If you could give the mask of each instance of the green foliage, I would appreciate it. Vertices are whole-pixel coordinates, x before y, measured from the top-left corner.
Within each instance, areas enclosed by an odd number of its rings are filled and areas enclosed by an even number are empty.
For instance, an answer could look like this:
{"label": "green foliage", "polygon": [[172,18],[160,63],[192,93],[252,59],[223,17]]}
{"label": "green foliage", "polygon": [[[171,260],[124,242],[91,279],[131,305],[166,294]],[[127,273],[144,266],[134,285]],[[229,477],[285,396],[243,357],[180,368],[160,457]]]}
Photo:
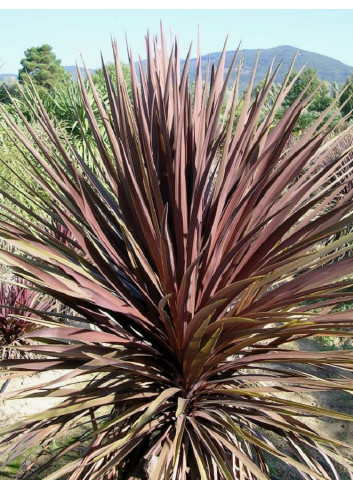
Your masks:
{"label": "green foliage", "polygon": [[[80,425],[88,416],[91,424],[83,437],[53,451],[50,461],[22,473],[27,480],[45,473],[48,479],[261,479],[269,479],[278,465],[269,456],[290,466],[299,479],[338,479],[337,464],[351,475],[352,461],[341,452],[348,444],[317,432],[306,423],[308,416],[353,421],[352,415],[292,399],[296,392],[352,391],[353,355],[353,350],[321,351],[297,350],[297,340],[335,334],[349,338],[353,322],[351,311],[335,311],[335,307],[352,301],[352,288],[353,259],[345,253],[352,247],[353,197],[351,148],[340,152],[325,165],[325,158],[340,142],[336,137],[324,144],[333,129],[323,114],[291,145],[292,131],[310,100],[300,91],[279,120],[275,117],[285,102],[287,87],[278,87],[266,114],[263,107],[273,85],[269,76],[254,101],[252,83],[239,101],[237,83],[227,95],[228,84],[237,59],[235,54],[229,72],[224,69],[225,50],[206,84],[199,69],[191,95],[186,68],[180,72],[178,44],[169,56],[162,32],[161,45],[148,52],[146,73],[141,73],[140,84],[132,64],[131,96],[115,50],[116,84],[107,82],[104,98],[91,80],[78,79],[79,95],[91,135],[86,144],[94,162],[95,172],[61,127],[52,123],[35,91],[30,101],[36,121],[45,133],[39,137],[17,107],[23,126],[19,127],[3,107],[1,112],[10,132],[48,176],[42,179],[33,165],[33,177],[48,196],[44,199],[27,184],[27,194],[46,211],[35,223],[0,220],[0,236],[23,252],[0,251],[3,262],[82,316],[86,322],[79,327],[67,316],[65,324],[45,320],[27,337],[37,342],[31,350],[43,356],[38,360],[2,360],[3,375],[63,369],[61,378],[16,393],[16,397],[64,397],[58,406],[3,428],[0,455],[7,454],[7,464],[34,445],[48,452],[54,440]],[[51,231],[55,224],[68,239],[61,240]],[[64,457],[80,448],[79,456],[66,463]],[[340,371],[327,378],[323,371],[329,367]],[[15,165],[26,166],[28,162],[17,159]]]}
{"label": "green foliage", "polygon": [[[309,104],[303,111],[299,119],[295,130],[297,134],[301,134],[307,130],[317,120],[318,116],[328,108],[332,104],[333,100],[331,93],[330,83],[320,80],[315,69],[309,68],[301,73],[290,90],[284,104],[285,108],[291,106],[301,93],[307,88],[307,94],[316,90],[316,92]],[[339,118],[339,114],[337,114],[334,124],[338,122]],[[291,74],[290,81],[294,78],[295,74]],[[329,118],[335,109],[334,108],[328,116]]]}
{"label": "green foliage", "polygon": [[[87,149],[89,144],[92,149],[92,142],[94,141],[93,132],[86,116],[85,104],[80,95],[80,91],[77,83],[72,82],[61,86],[54,92],[45,98],[44,106],[52,119],[65,131],[65,135],[84,159],[92,164],[92,150]],[[87,81],[84,82],[87,92],[87,100],[95,114],[97,109],[92,92]],[[103,126],[99,122],[99,128],[103,137],[104,131]]]}
{"label": "green foliage", "polygon": [[[261,112],[261,120],[264,120],[268,115],[272,109],[280,91],[283,86],[279,83],[273,83],[263,104]],[[264,79],[256,85],[252,92],[252,96],[255,100],[255,97],[260,95],[264,88],[266,84]],[[277,122],[283,115],[285,111],[284,107],[280,107],[276,114],[274,121]]]}
{"label": "green foliage", "polygon": [[353,346],[353,344],[352,339],[342,338],[337,338],[330,336],[323,336],[315,339],[319,344],[321,349],[330,351],[335,350],[341,349],[346,350],[351,350]]}
{"label": "green foliage", "polygon": [[[31,221],[36,220],[45,214],[48,217],[37,199],[30,198],[32,193],[40,196],[44,201],[49,195],[35,179],[29,178],[29,174],[33,175],[35,170],[40,177],[46,179],[47,175],[46,171],[42,168],[25,148],[19,148],[13,138],[11,133],[0,124],[0,142],[2,150],[0,157],[0,187],[1,191],[0,204],[0,214],[2,219],[6,219],[11,223],[14,219],[18,222],[25,218]],[[21,123],[21,119],[15,116],[16,113],[13,106],[9,105],[4,110],[13,114],[15,117],[16,123],[20,125],[26,136],[30,138],[30,134],[26,130]],[[38,137],[46,138],[39,124],[33,121],[31,126],[34,134]],[[16,99],[19,107],[24,108],[24,102],[20,99]],[[25,164],[13,164],[19,161],[26,162]],[[28,115],[28,107],[23,114]],[[30,187],[30,194],[28,191],[28,186]]]}
{"label": "green foliage", "polygon": [[[281,106],[277,111],[274,121],[277,122],[282,118],[288,108],[300,97],[304,98],[310,93],[315,92],[310,102],[302,111],[293,132],[297,136],[302,134],[313,125],[322,112],[323,112],[335,101],[331,95],[331,88],[329,84],[319,79],[317,72],[314,69],[310,68],[301,73],[299,76],[295,73],[291,74],[288,81],[288,85],[293,82],[294,78],[297,77],[294,83]],[[278,83],[273,83],[265,101],[263,105],[262,115],[263,119],[271,110],[282,85]],[[340,119],[339,111],[334,106],[326,118],[326,120],[335,113],[335,117],[332,122],[332,126],[336,125]],[[262,90],[265,80],[257,84],[253,92],[253,98]],[[337,97],[338,94],[337,83],[335,87]]]}
{"label": "green foliage", "polygon": [[25,82],[29,76],[36,86],[49,90],[54,89],[59,84],[66,80],[68,76],[53,51],[51,46],[45,44],[38,47],[31,47],[25,51],[25,57],[21,61],[22,68],[19,71],[18,75],[20,82]]}
{"label": "green foliage", "polygon": [[[347,79],[346,83],[344,85],[345,90],[343,94],[342,94],[340,98],[340,102],[341,104],[345,103],[341,110],[343,116],[344,116],[348,115],[352,110],[353,112],[353,74],[351,77]],[[351,114],[349,119],[353,119],[353,114]]]}
{"label": "green foliage", "polygon": [[[299,97],[303,90],[308,86],[308,92],[312,92],[319,87],[319,91],[315,95],[310,105],[311,110],[320,112],[329,106],[332,99],[330,96],[330,86],[325,82],[323,83],[319,78],[316,70],[309,68],[302,72],[295,82],[284,102],[286,106],[291,106],[295,100]],[[290,81],[297,75],[294,73],[290,76]]]}
{"label": "green foliage", "polygon": [[[103,99],[107,97],[107,90],[103,68],[98,68],[92,76],[92,79],[96,87]],[[131,84],[130,69],[128,65],[121,63],[122,72],[125,80],[128,91],[130,98],[132,95]],[[115,64],[114,62],[108,62],[105,66],[108,75],[114,87],[116,87],[116,83],[117,81]]]}
{"label": "green foliage", "polygon": [[[273,106],[277,98],[282,86],[280,83],[273,83],[270,88],[268,95],[264,103],[263,109],[269,111]],[[259,92],[263,90],[263,89],[266,84],[265,79],[263,80],[257,84],[252,93],[253,98],[254,97],[259,94]]]}
{"label": "green foliage", "polygon": [[8,94],[10,93],[10,95],[14,95],[16,91],[16,83],[12,80],[8,81],[4,81],[4,82],[0,84],[0,103],[3,103],[7,104],[10,102],[10,98]]}
{"label": "green foliage", "polygon": [[21,465],[24,461],[24,457],[19,457],[9,464],[7,466],[5,469],[0,469],[0,478],[1,480],[16,479],[20,470]]}

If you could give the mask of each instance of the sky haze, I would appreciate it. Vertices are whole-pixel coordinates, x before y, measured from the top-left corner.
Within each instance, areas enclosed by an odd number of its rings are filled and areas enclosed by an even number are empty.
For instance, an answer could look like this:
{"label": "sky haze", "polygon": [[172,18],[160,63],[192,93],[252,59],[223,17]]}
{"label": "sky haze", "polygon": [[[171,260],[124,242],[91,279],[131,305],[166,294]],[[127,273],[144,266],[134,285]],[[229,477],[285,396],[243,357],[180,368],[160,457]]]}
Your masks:
{"label": "sky haze", "polygon": [[353,10],[178,10],[9,10],[1,9],[0,14],[1,18],[0,43],[0,73],[17,73],[25,50],[30,47],[49,43],[64,66],[73,65],[79,60],[81,51],[89,68],[97,68],[100,64],[100,50],[108,62],[112,58],[110,42],[111,36],[117,37],[120,48],[120,56],[123,61],[127,60],[125,40],[125,32],[136,59],[138,54],[144,59],[144,36],[149,27],[151,34],[158,34],[160,19],[168,35],[170,27],[180,39],[182,58],[186,53],[190,42],[194,40],[194,55],[196,50],[197,29],[200,28],[202,54],[221,51],[226,34],[229,34],[228,50],[234,50],[241,40],[243,48],[267,48],[285,44],[332,57],[353,67],[352,31],[353,23]]}

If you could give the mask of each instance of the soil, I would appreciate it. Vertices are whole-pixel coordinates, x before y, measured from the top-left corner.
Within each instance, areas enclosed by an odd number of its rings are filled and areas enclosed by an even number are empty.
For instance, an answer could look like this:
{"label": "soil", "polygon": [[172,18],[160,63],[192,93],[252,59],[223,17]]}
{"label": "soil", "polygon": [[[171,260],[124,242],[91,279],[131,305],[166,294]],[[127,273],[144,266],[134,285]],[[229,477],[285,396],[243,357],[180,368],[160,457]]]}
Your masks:
{"label": "soil", "polygon": [[[326,391],[322,392],[286,393],[279,394],[279,397],[285,398],[289,398],[293,401],[304,403],[313,406],[353,415],[353,394],[338,390],[336,391]],[[319,418],[309,417],[301,418],[301,420],[320,435],[329,438],[338,440],[347,444],[351,448],[342,450],[342,453],[353,462],[353,422],[342,420],[338,420],[326,417]],[[300,349],[310,351],[318,351],[338,349],[342,346],[338,340],[332,341],[326,349],[322,341],[317,341],[317,339],[304,339],[292,345],[293,349]],[[289,480],[294,479],[298,479],[298,474],[296,470],[272,458],[272,475],[274,479]],[[323,370],[313,366],[306,366],[304,371],[327,379],[340,377],[338,376],[343,373],[346,377],[353,379],[353,373],[345,371],[343,372],[336,368],[328,367]],[[336,466],[336,469],[342,479],[349,478],[347,473],[340,468]],[[278,444],[280,440],[273,440]]]}
{"label": "soil", "polygon": [[[1,400],[0,396],[0,427],[9,423],[16,422],[28,416],[52,407],[58,404],[63,399],[58,397],[46,398],[41,398],[40,401],[36,398]],[[2,390],[1,396],[6,396],[13,392],[24,388],[33,386],[56,379],[65,374],[62,370],[54,370],[49,372],[45,372],[38,374],[34,374],[30,376],[19,377],[11,379],[8,383],[2,382],[0,376],[0,391]]]}

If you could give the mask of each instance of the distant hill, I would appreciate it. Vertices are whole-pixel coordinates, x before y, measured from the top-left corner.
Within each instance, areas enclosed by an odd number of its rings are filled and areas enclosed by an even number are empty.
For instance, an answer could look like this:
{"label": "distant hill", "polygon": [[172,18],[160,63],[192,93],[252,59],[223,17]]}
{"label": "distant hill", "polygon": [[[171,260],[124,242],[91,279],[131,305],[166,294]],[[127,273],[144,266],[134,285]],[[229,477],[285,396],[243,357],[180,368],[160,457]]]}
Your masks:
{"label": "distant hill", "polygon": [[[70,74],[74,80],[77,80],[77,70],[76,65],[72,65],[74,66],[64,66],[64,68],[66,71],[66,72]],[[85,70],[83,67],[78,68],[80,69],[81,74],[83,77],[84,78],[86,77]],[[93,69],[89,69],[90,74],[91,73],[93,73],[97,70]]]}
{"label": "distant hill", "polygon": [[[320,78],[331,83],[336,82],[340,84],[344,83],[349,76],[353,74],[353,67],[347,65],[335,59],[315,53],[303,50],[299,50],[299,54],[295,66],[295,70],[299,70],[305,64],[309,67],[316,69]],[[264,79],[271,62],[275,57],[275,64],[281,61],[283,62],[277,77],[277,82],[282,82],[287,71],[298,49],[291,46],[280,46],[261,50],[255,82],[256,83]],[[244,89],[249,82],[252,70],[258,51],[254,49],[242,49],[243,63],[240,78],[241,89]],[[205,75],[208,58],[209,56],[211,63],[218,63],[221,53],[217,52],[202,56],[202,67],[203,75]],[[191,79],[194,79],[196,72],[196,59],[191,59],[189,73]],[[235,51],[229,51],[226,55],[225,67],[229,67]],[[234,69],[233,81],[235,77],[235,71]]]}
{"label": "distant hill", "polygon": [[[74,65],[72,66],[63,66],[66,72],[70,74],[73,78],[75,80],[77,79],[77,75],[76,66]],[[17,80],[17,75],[13,74],[0,74],[0,82],[2,82],[6,80]],[[83,67],[80,67],[81,74],[82,74],[85,79],[85,71]],[[94,73],[96,71],[93,69],[89,69],[90,73]]]}
{"label": "distant hill", "polygon": [[[339,85],[345,82],[348,77],[353,74],[353,67],[345,64],[335,59],[305,50],[299,50],[299,54],[294,68],[298,70],[305,64],[309,67],[316,69],[320,78],[327,81],[331,84],[336,81]],[[285,45],[261,50],[260,57],[255,82],[256,83],[264,79],[271,62],[275,57],[275,64],[282,60],[283,63],[277,77],[277,82],[282,82],[294,56],[298,49],[294,47]],[[254,49],[242,49],[243,63],[240,79],[240,89],[244,90],[249,82],[253,65],[255,61],[258,51]],[[202,56],[202,65],[203,77],[205,75],[208,57],[210,58],[211,63],[218,63],[221,53],[217,52]],[[191,80],[195,79],[196,69],[196,59],[190,59],[189,75]],[[64,66],[65,70],[76,80],[76,66]],[[225,64],[226,68],[230,66],[234,51],[229,51],[226,55],[226,59]],[[0,74],[0,82],[7,78],[16,79],[16,75],[12,74]],[[84,68],[80,67],[81,72],[85,78]],[[91,74],[95,72],[95,69],[90,69]],[[235,69],[234,71],[232,81],[235,77]]]}
{"label": "distant hill", "polygon": [[13,74],[0,74],[0,82],[2,82],[6,80],[10,81],[14,81],[17,80],[17,76]]}

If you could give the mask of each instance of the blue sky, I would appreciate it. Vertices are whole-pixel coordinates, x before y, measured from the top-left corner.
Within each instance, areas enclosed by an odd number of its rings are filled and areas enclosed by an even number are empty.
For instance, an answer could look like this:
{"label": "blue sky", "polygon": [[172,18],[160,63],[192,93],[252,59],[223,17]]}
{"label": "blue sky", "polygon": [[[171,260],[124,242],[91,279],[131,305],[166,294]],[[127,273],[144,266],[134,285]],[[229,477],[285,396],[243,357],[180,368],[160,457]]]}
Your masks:
{"label": "blue sky", "polygon": [[241,39],[243,48],[266,48],[286,44],[333,57],[353,67],[353,10],[149,10],[2,10],[0,12],[1,19],[0,40],[0,73],[17,73],[26,48],[46,43],[51,45],[57,57],[61,59],[63,65],[73,65],[82,51],[86,63],[91,69],[100,65],[100,49],[108,62],[111,58],[110,37],[114,35],[118,40],[122,60],[126,61],[125,32],[135,57],[140,53],[144,58],[144,36],[148,27],[153,34],[158,33],[160,19],[168,32],[170,27],[180,39],[182,54],[185,54],[189,43],[196,40],[198,24],[200,27],[202,54],[221,50],[225,36],[229,34],[228,49],[235,49]]}

